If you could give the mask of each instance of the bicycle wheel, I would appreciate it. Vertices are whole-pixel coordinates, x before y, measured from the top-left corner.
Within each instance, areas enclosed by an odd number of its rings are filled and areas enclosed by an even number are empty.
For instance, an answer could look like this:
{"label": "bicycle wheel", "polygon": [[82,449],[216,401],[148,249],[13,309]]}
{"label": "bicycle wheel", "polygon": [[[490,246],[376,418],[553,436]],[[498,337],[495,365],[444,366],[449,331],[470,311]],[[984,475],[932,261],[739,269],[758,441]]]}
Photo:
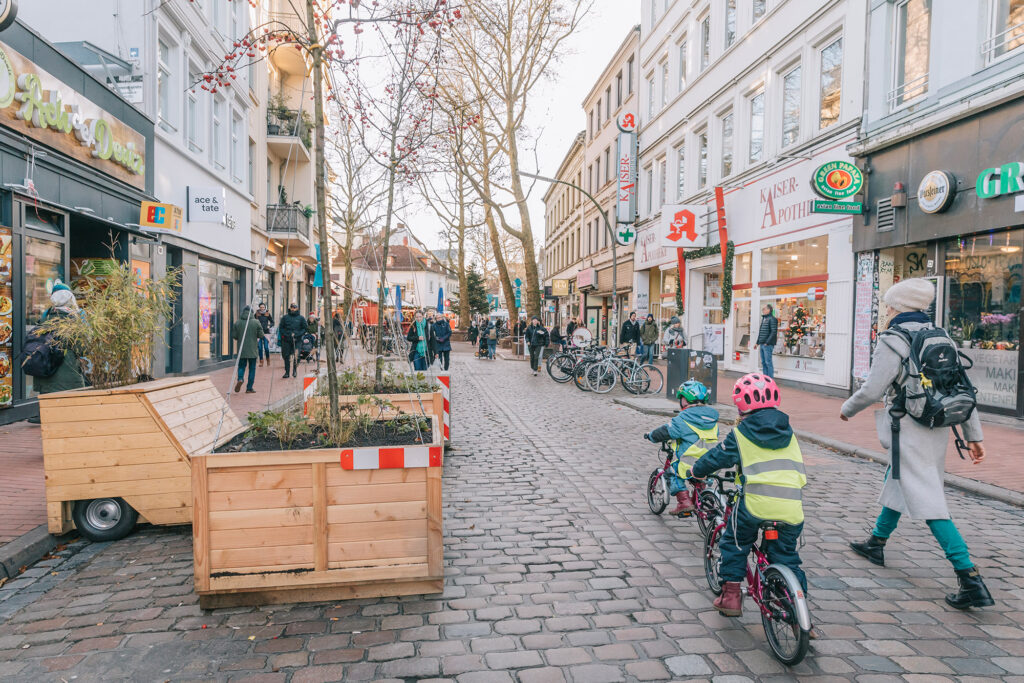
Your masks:
{"label": "bicycle wheel", "polygon": [[[809,645],[809,629],[802,626],[798,614],[799,610],[807,611],[806,600],[799,584],[792,572],[784,572],[775,566],[769,566],[763,571],[762,600],[766,610],[762,610],[762,622],[769,644],[775,657],[782,663],[788,666],[796,665],[803,660],[807,653]],[[805,621],[809,627],[809,616]]]}
{"label": "bicycle wheel", "polygon": [[664,376],[662,370],[651,364],[646,364],[637,369],[646,372],[649,382],[642,393],[645,394],[659,394],[662,390],[664,386]]}
{"label": "bicycle wheel", "polygon": [[720,543],[722,530],[716,525],[708,528],[705,534],[704,551],[704,561],[705,575],[710,589],[715,596],[720,595],[722,591],[721,582],[719,576],[719,567],[721,558]]}
{"label": "bicycle wheel", "polygon": [[717,525],[721,510],[719,502],[715,494],[707,490],[702,490],[697,501],[697,506],[704,517],[699,514],[697,516],[698,523],[702,534],[706,535],[708,528],[712,528]]}
{"label": "bicycle wheel", "polygon": [[622,386],[629,392],[633,394],[644,394],[649,383],[650,379],[646,372],[641,370],[641,366],[631,365],[624,370],[622,377]]}
{"label": "bicycle wheel", "polygon": [[661,469],[655,469],[650,475],[647,489],[648,501],[650,509],[655,515],[659,515],[664,511],[668,504],[669,500],[669,495],[665,478]]}
{"label": "bicycle wheel", "polygon": [[586,378],[592,363],[581,361],[574,366],[573,373],[573,381],[577,388],[583,391],[591,391],[591,390]]}
{"label": "bicycle wheel", "polygon": [[597,393],[604,394],[612,390],[617,383],[618,373],[614,367],[609,363],[601,363],[596,366],[592,375],[588,372],[588,382],[590,382],[591,389]]}
{"label": "bicycle wheel", "polygon": [[556,353],[548,358],[546,362],[546,368],[547,372],[552,379],[559,383],[565,383],[569,381],[573,378],[573,368],[575,364],[573,357],[568,354],[562,353]]}

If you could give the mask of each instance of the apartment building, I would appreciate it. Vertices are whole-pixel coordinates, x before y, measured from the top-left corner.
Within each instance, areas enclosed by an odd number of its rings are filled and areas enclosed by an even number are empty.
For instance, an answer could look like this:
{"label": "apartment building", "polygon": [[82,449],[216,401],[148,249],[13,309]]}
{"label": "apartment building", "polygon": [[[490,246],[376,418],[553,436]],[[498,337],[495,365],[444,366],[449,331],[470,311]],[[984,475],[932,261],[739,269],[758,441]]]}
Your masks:
{"label": "apartment building", "polygon": [[[751,352],[763,305],[771,305],[779,319],[779,340],[774,359],[776,376],[840,394],[850,386],[853,261],[851,255],[853,215],[814,213],[812,179],[827,163],[852,161],[846,148],[855,141],[862,110],[867,0],[710,0],[643,0],[638,72],[640,109],[640,217],[634,264],[638,288],[648,287],[649,310],[664,326],[670,317],[681,314],[691,347],[704,348],[705,337],[713,341],[724,368],[744,373],[757,369],[757,354]],[[679,278],[676,250],[659,247],[658,229],[671,223],[675,205],[698,205],[701,238],[711,247],[720,241],[715,187],[722,188],[725,224],[735,252],[732,270],[726,273],[720,254],[685,259],[683,313],[675,305]],[[787,333],[790,323],[805,316],[807,323]]]}
{"label": "apartment building", "polygon": [[932,316],[949,331],[974,364],[969,371],[982,411],[1024,418],[1024,394],[1021,390],[1021,276],[1024,264],[1024,77],[1024,0],[982,0],[966,3],[949,0],[901,0],[897,2],[871,3],[867,41],[868,67],[865,112],[859,141],[850,148],[860,167],[870,178],[865,198],[866,212],[855,219],[856,291],[853,375],[858,380],[867,376],[875,329],[883,326],[891,313],[879,299],[893,283],[907,277],[928,277],[937,283],[938,298]]}
{"label": "apartment building", "polygon": [[588,201],[577,188],[583,187],[583,153],[587,131],[581,131],[573,140],[554,177],[559,180],[577,186],[571,187],[561,184],[551,184],[543,198],[545,206],[545,235],[543,252],[545,277],[542,281],[545,289],[546,298],[545,325],[565,326],[571,318],[577,318],[582,314],[575,278],[580,266],[579,245],[583,232],[583,202]]}

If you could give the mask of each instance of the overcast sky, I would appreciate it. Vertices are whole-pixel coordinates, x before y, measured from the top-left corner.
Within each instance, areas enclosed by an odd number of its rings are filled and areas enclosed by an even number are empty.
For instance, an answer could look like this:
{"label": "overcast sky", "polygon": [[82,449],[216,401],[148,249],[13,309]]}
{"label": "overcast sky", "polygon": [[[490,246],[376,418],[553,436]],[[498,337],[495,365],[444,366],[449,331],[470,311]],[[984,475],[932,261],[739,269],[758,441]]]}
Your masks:
{"label": "overcast sky", "polygon": [[[530,128],[539,132],[538,156],[540,174],[553,177],[575,134],[585,128],[585,118],[582,107],[582,101],[630,29],[640,20],[640,3],[636,0],[594,0],[593,11],[584,19],[580,28],[567,41],[566,53],[550,78],[530,94],[528,118]],[[444,247],[439,242],[439,223],[429,210],[418,209],[407,216],[416,235],[431,246]],[[543,196],[548,186],[537,182],[530,197],[530,206],[533,228],[539,246],[543,239],[544,213]],[[523,153],[521,170],[534,172],[532,154]]]}

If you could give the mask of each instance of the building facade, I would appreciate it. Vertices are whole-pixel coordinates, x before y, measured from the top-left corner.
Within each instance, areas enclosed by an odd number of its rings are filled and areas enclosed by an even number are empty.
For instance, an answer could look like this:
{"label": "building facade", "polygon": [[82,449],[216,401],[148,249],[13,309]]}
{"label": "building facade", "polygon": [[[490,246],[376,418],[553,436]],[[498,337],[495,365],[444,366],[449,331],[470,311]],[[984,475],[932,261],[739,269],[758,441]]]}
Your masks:
{"label": "building facade", "polygon": [[545,214],[544,269],[545,277],[542,281],[545,289],[545,324],[563,327],[573,318],[578,318],[582,314],[575,278],[580,266],[578,241],[583,233],[583,203],[587,200],[577,188],[583,186],[583,154],[586,132],[582,131],[574,138],[554,177],[558,180],[576,185],[572,188],[562,184],[551,184],[544,196]]}
{"label": "building facade", "polygon": [[672,3],[644,0],[638,73],[640,110],[639,220],[635,260],[635,288],[647,292],[647,309],[664,327],[678,311],[679,260],[675,249],[660,247],[659,230],[671,223],[676,205],[697,206],[699,237],[709,248],[720,243],[719,203],[734,253],[732,272],[726,274],[720,254],[685,259],[683,321],[690,347],[715,351],[727,371],[748,372],[758,369],[757,353],[753,352],[762,307],[771,305],[780,322],[774,361],[776,377],[840,393],[850,387],[853,260],[851,256],[852,215],[815,213],[811,179],[826,163],[852,161],[845,147],[855,141],[862,108],[866,0],[753,0],[698,0]]}
{"label": "building facade", "polygon": [[865,378],[877,331],[884,328],[892,314],[879,299],[893,283],[907,277],[927,277],[936,281],[938,296],[933,315],[936,322],[947,329],[974,365],[967,371],[977,388],[981,409],[1021,418],[1024,414],[1024,395],[1021,391],[1021,280],[1024,269],[1024,47],[1024,1],[998,1],[970,3],[906,0],[893,3],[872,3],[869,22],[867,99],[860,140],[850,148],[868,179],[865,213],[855,221],[853,246],[856,253],[856,341],[853,352],[853,376],[857,380]]}

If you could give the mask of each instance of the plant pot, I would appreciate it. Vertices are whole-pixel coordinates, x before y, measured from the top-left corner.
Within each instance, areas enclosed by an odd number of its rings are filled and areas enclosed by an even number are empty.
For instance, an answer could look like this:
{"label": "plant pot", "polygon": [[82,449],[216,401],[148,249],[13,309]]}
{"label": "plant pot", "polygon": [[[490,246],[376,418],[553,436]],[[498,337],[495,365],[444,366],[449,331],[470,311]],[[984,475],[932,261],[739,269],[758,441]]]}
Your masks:
{"label": "plant pot", "polygon": [[963,349],[970,349],[971,347],[972,342],[969,340],[961,340],[959,343],[960,348]]}
{"label": "plant pot", "polygon": [[279,125],[275,124],[268,124],[267,131],[268,135],[279,135],[281,129]]}

